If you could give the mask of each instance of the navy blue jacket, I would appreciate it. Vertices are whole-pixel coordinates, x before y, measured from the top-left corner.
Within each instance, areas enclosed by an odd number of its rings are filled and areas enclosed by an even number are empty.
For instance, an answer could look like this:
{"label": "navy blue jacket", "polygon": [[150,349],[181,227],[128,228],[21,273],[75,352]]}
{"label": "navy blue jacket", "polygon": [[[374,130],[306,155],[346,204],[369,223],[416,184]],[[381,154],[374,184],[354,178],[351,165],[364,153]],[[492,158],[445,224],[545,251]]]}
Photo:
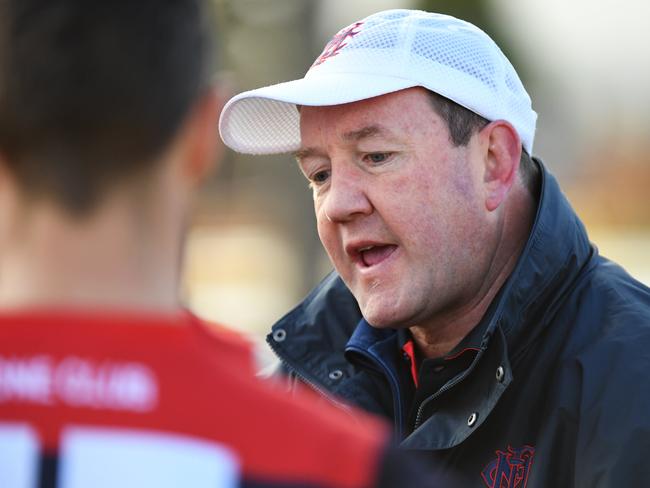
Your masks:
{"label": "navy blue jacket", "polygon": [[[362,320],[356,302],[338,276],[332,273],[300,304],[275,325],[268,339],[287,373],[323,393],[328,393],[391,419],[402,446],[432,461],[431,465],[462,478],[465,486],[505,488],[650,486],[650,370],[650,289],[629,276],[622,268],[599,255],[557,183],[538,160],[542,171],[541,194],[534,225],[520,260],[481,321],[455,352],[433,364],[416,391],[400,349],[402,339],[399,331],[374,329]],[[437,380],[437,371],[446,372]]]}

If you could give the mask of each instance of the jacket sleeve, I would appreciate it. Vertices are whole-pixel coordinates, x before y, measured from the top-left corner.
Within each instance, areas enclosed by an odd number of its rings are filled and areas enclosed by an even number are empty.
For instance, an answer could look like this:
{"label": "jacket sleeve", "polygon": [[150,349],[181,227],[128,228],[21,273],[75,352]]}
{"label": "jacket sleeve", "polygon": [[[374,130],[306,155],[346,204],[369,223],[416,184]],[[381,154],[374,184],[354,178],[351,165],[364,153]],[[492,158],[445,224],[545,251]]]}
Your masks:
{"label": "jacket sleeve", "polygon": [[621,338],[620,343],[593,349],[581,358],[581,374],[582,378],[579,422],[577,434],[575,472],[575,486],[581,488],[609,488],[624,486],[647,486],[650,482],[650,461],[648,457],[650,450],[650,335]]}

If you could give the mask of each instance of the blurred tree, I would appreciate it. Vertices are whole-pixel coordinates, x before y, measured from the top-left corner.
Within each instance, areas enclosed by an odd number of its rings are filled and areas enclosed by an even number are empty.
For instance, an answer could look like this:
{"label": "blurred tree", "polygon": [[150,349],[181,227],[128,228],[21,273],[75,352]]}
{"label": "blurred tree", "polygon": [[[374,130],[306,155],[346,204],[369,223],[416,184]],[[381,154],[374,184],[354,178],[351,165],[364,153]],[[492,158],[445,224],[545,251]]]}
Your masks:
{"label": "blurred tree", "polygon": [[[267,225],[287,237],[303,270],[301,289],[296,291],[298,299],[320,279],[321,271],[315,264],[321,262],[322,251],[315,230],[312,200],[305,181],[289,155],[267,156],[249,156],[227,151],[218,172],[210,186],[206,188],[203,220],[210,219],[204,215],[212,208],[220,209],[217,219],[221,225]],[[250,89],[303,76],[306,67],[310,65],[316,51],[313,38],[316,0],[212,0],[218,15],[218,36],[221,65],[233,94]]]}

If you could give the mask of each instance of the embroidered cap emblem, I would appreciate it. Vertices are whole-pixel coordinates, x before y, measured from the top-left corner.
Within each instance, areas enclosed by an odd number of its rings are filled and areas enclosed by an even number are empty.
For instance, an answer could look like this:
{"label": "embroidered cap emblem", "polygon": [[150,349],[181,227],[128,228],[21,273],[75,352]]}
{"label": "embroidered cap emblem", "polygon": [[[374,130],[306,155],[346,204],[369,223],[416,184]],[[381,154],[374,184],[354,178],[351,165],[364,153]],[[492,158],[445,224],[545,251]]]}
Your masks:
{"label": "embroidered cap emblem", "polygon": [[336,55],[341,49],[347,45],[347,41],[359,33],[363,22],[357,22],[339,31],[329,42],[328,42],[320,56],[315,60],[310,69],[321,64],[327,59]]}
{"label": "embroidered cap emblem", "polygon": [[488,464],[484,469],[481,475],[485,484],[489,488],[524,488],[526,487],[535,449],[530,446],[524,446],[520,448],[513,448],[509,446],[506,452],[500,450],[496,450],[497,458]]}

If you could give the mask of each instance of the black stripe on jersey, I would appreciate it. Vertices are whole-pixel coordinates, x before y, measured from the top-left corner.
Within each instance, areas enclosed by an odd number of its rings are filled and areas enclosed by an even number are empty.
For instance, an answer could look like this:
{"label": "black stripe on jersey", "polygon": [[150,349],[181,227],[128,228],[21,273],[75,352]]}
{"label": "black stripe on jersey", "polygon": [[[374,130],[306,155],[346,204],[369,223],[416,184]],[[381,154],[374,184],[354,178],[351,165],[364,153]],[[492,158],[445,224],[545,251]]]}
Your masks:
{"label": "black stripe on jersey", "polygon": [[54,454],[42,453],[40,460],[38,482],[38,488],[56,488],[58,469],[58,456]]}

